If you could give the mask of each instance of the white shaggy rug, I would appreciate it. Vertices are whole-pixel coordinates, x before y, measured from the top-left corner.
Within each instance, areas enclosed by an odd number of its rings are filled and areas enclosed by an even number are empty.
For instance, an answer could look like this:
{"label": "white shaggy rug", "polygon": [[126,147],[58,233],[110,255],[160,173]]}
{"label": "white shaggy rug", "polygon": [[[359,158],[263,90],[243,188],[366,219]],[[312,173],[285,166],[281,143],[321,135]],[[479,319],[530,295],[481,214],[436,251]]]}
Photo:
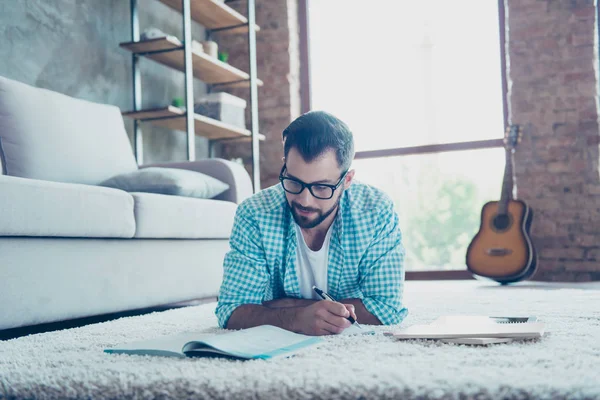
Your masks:
{"label": "white shaggy rug", "polygon": [[600,398],[600,291],[581,288],[537,288],[530,285],[503,287],[479,281],[447,282],[423,282],[407,281],[405,298],[409,314],[403,325],[428,322],[444,314],[536,315],[547,324],[547,333],[541,340],[476,347],[420,340],[397,342],[382,335],[361,337],[343,336],[328,337],[323,343],[289,359],[238,361],[219,359],[183,359],[105,354],[102,349],[126,342],[186,331],[218,332],[212,304],[189,307],[61,331],[39,334],[0,342],[0,398],[131,399],[178,398],[266,399],[270,398],[301,399],[440,398],[446,399],[525,398]]}

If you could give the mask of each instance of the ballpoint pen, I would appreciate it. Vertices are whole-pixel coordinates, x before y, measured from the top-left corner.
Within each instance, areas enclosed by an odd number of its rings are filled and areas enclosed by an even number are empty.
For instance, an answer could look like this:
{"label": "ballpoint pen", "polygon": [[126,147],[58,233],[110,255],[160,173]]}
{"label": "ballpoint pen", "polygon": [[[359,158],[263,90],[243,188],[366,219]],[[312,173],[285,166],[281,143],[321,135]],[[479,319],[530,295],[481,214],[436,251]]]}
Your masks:
{"label": "ballpoint pen", "polygon": [[[337,300],[327,293],[315,286],[312,286],[313,290],[324,300],[328,300],[330,301],[337,302]],[[351,324],[356,324],[356,326],[362,329],[362,326],[351,316],[345,318],[351,322]]]}

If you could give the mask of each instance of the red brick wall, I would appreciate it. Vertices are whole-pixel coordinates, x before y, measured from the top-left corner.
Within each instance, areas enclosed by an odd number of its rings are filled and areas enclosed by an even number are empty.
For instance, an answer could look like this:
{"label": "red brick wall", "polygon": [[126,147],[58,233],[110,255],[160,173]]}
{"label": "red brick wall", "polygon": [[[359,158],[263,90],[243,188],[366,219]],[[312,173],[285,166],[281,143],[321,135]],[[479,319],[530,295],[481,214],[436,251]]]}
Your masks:
{"label": "red brick wall", "polygon": [[600,209],[598,95],[598,46],[595,28],[597,11],[593,1],[572,0],[506,0],[507,10],[506,20],[507,38],[510,122],[524,126],[524,137],[515,154],[515,171],[518,197],[527,202],[534,210],[532,236],[539,253],[540,267],[533,280],[578,281],[600,280]]}
{"label": "red brick wall", "polygon": [[[281,168],[283,153],[281,139],[281,134],[291,121],[300,115],[299,68],[299,37],[297,11],[297,0],[256,0],[256,21],[261,29],[257,34],[257,54],[258,76],[265,84],[258,89],[259,131],[268,138],[260,143],[261,188],[278,183],[278,176]],[[228,51],[230,64],[248,72],[247,34],[222,33],[214,37],[220,48]],[[249,172],[251,172],[251,152],[249,143],[231,144],[222,147],[219,156],[226,158],[242,158]],[[242,14],[247,16],[247,4],[244,0],[228,3]],[[228,92],[249,100],[248,89],[236,89]],[[247,123],[249,126],[250,120],[247,115]]]}

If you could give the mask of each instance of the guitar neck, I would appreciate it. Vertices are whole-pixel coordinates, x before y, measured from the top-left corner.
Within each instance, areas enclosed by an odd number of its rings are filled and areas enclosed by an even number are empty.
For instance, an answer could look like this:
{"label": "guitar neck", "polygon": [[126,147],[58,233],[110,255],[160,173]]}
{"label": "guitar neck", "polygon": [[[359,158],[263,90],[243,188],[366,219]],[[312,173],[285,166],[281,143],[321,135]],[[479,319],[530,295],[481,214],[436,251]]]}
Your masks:
{"label": "guitar neck", "polygon": [[499,214],[506,214],[508,210],[508,205],[509,201],[513,199],[513,157],[512,157],[514,149],[510,148],[505,148],[505,170],[503,179],[501,196],[499,204]]}

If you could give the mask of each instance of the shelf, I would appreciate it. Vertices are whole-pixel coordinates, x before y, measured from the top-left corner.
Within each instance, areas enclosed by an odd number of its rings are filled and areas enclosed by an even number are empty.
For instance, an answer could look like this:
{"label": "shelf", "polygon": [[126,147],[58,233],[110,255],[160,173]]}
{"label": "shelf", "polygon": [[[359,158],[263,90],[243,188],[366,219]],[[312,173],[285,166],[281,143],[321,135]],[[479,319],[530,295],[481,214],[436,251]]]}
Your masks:
{"label": "shelf", "polygon": [[[247,141],[251,141],[251,131],[241,128],[198,114],[194,114],[195,122],[195,134],[213,140],[230,140],[234,139]],[[186,131],[186,113],[183,109],[172,106],[162,108],[136,111],[123,112],[122,115],[134,119],[142,121],[146,121],[154,125],[163,127],[174,130]],[[264,140],[265,136],[259,133],[259,140]]]}
{"label": "shelf", "polygon": [[[218,0],[190,0],[191,18],[205,27],[210,30],[214,30],[236,26],[238,28],[229,29],[228,32],[248,32],[248,22],[247,18],[222,2]],[[182,13],[182,0],[159,0],[164,4]],[[259,32],[260,28],[255,24],[255,30]],[[247,24],[244,26],[238,26],[238,25]]]}
{"label": "shelf", "polygon": [[[207,84],[215,84],[226,85],[228,87],[249,87],[249,74],[202,52],[192,51],[193,75]],[[119,44],[121,47],[133,53],[142,55],[166,66],[185,72],[183,44],[175,36],[166,36],[166,37],[136,42],[127,42]],[[263,82],[257,79],[257,85],[262,86]]]}

